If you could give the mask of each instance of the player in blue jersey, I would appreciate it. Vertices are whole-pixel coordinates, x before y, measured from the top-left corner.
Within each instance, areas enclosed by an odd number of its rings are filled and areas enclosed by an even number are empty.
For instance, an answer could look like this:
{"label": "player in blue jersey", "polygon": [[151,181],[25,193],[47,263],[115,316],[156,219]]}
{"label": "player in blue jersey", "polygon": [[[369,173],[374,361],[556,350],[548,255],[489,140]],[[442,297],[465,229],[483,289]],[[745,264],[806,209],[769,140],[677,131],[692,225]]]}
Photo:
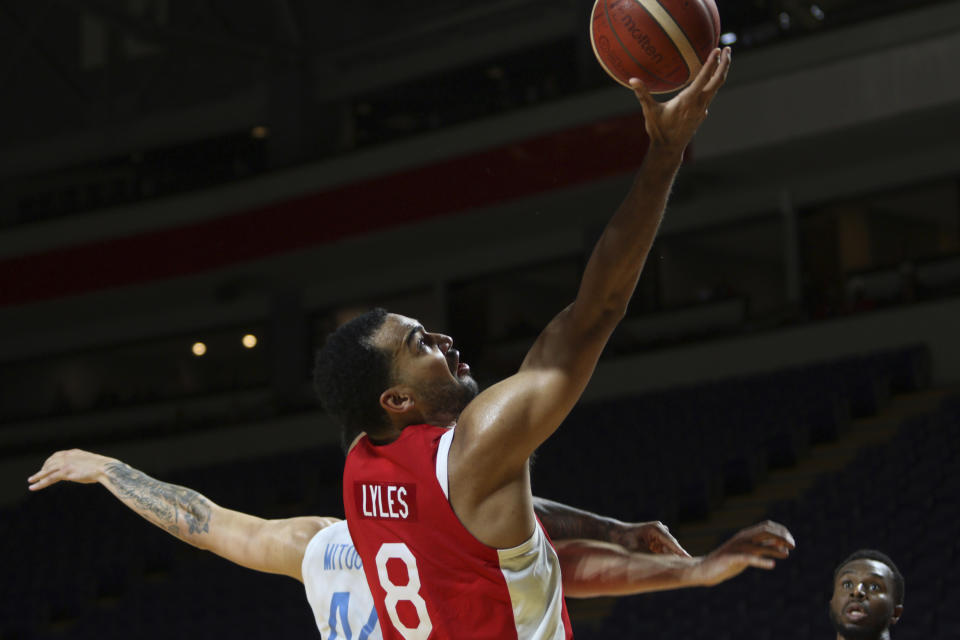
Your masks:
{"label": "player in blue jersey", "polygon": [[[353,640],[379,640],[381,636],[371,594],[345,522],[337,518],[313,516],[268,520],[222,507],[191,489],[159,481],[113,458],[75,449],[54,453],[28,481],[33,492],[59,482],[100,483],[130,509],[182,541],[214,553],[241,566],[268,573],[287,575],[303,583],[322,638],[349,638]],[[549,535],[555,540],[566,595],[572,597],[631,594],[693,586],[710,586],[726,580],[750,567],[773,568],[774,558],[785,558],[794,542],[787,531],[779,524],[767,522],[742,530],[709,555],[690,558],[661,522],[625,523],[537,497],[534,508]]]}

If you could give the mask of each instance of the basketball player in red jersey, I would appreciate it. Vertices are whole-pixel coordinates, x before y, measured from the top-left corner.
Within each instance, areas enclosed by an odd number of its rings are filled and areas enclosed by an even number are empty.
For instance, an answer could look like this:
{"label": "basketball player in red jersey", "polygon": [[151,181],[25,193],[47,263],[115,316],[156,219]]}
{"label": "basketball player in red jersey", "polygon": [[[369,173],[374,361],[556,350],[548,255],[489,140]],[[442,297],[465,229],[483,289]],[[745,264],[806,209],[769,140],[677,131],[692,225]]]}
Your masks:
{"label": "basketball player in red jersey", "polygon": [[[650,146],[631,190],[601,236],[586,267],[576,300],[554,318],[536,341],[516,374],[480,393],[449,337],[429,332],[415,320],[377,310],[348,323],[331,335],[318,355],[315,377],[318,394],[329,412],[344,425],[346,440],[353,440],[344,470],[344,506],[351,535],[361,557],[386,639],[469,638],[561,639],[573,637],[563,600],[558,558],[534,516],[528,462],[531,453],[557,428],[581,396],[610,335],[624,315],[663,214],[667,197],[685,150],[727,74],[730,64],[730,50],[715,50],[691,85],[667,103],[657,103],[638,79],[631,82],[644,113]],[[793,543],[788,531],[772,523],[757,532],[757,541],[768,546],[772,558],[785,558]],[[757,566],[769,566],[771,558],[757,558]]]}

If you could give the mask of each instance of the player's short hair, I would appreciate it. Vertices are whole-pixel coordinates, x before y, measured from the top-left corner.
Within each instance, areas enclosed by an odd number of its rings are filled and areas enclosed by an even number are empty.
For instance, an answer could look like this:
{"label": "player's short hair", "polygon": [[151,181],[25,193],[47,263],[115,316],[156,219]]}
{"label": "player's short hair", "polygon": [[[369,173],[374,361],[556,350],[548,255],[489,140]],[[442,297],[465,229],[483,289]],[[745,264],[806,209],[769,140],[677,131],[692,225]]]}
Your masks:
{"label": "player's short hair", "polygon": [[380,406],[379,397],[389,386],[391,378],[391,364],[387,353],[372,343],[372,337],[379,330],[388,314],[383,308],[375,308],[343,324],[327,337],[323,346],[316,352],[313,379],[315,391],[323,407],[341,425],[341,439],[344,451],[360,432],[373,431],[390,423],[385,410]]}
{"label": "player's short hair", "polygon": [[854,552],[836,567],[834,574],[834,582],[842,568],[851,562],[856,560],[863,559],[873,560],[884,564],[891,570],[894,580],[894,594],[895,604],[902,605],[904,600],[905,592],[905,581],[903,576],[891,558],[885,554],[877,550],[869,549],[861,549]]}

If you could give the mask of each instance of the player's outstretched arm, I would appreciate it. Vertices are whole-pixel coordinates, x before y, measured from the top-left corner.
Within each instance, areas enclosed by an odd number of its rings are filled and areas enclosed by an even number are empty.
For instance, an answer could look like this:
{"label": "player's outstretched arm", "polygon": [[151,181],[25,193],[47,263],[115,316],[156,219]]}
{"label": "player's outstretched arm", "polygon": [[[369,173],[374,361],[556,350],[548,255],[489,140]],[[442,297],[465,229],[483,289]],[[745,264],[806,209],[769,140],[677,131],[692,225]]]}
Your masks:
{"label": "player's outstretched arm", "polygon": [[[692,83],[672,100],[661,103],[654,99],[640,80],[632,77],[631,84],[643,111],[645,126],[650,142],[646,156],[628,194],[608,223],[596,244],[586,267],[576,298],[559,330],[561,339],[612,331],[623,315],[631,298],[662,218],[670,189],[686,148],[706,116],[708,107],[725,80],[731,60],[729,49],[714,50]],[[531,366],[550,365],[555,357],[552,349],[537,349],[536,344],[524,364]],[[566,350],[577,349],[577,345],[568,343]]]}
{"label": "player's outstretched arm", "polygon": [[560,313],[547,326],[529,351],[518,373],[484,391],[461,414],[451,450],[451,471],[454,485],[462,472],[469,478],[469,489],[480,501],[521,476],[528,456],[554,431],[578,401],[614,328],[623,318],[660,223],[672,183],[686,147],[707,114],[707,108],[726,77],[730,62],[729,49],[714,51],[691,85],[666,103],[656,102],[639,81],[633,85],[644,114],[650,145],[632,188],[605,228],[590,257],[574,302]]}
{"label": "player's outstretched arm", "polygon": [[716,49],[710,56],[692,83],[672,100],[661,103],[654,99],[639,79],[632,79],[631,83],[643,112],[645,125],[650,141],[648,150],[629,192],[605,227],[589,258],[574,302],[555,317],[534,344],[522,364],[520,372],[539,372],[547,386],[538,390],[539,407],[535,403],[530,411],[562,411],[561,420],[578,400],[609,337],[626,312],[664,213],[669,193],[686,148],[706,116],[708,107],[725,80],[731,61],[729,49]]}
{"label": "player's outstretched arm", "polygon": [[776,559],[785,559],[796,545],[788,529],[779,524],[767,521],[739,531],[729,540],[708,555],[694,558],[671,555],[631,552],[618,545],[591,540],[560,540],[555,545],[561,568],[565,595],[572,597],[589,597],[626,595],[696,586],[713,586],[732,578],[751,566],[768,570],[774,568]]}
{"label": "player's outstretched arm", "polygon": [[187,543],[213,553],[244,567],[263,572],[286,575],[302,581],[301,566],[307,544],[317,532],[335,522],[336,518],[313,517],[267,520],[221,507],[197,492],[187,488],[159,481],[116,459],[81,450],[58,451],[47,459],[40,470],[28,479],[30,491],[38,491],[61,481],[81,483],[100,483],[125,505],[148,521]]}
{"label": "player's outstretched arm", "polygon": [[587,539],[615,544],[629,551],[672,554],[680,556],[691,557],[670,533],[668,527],[659,521],[641,522],[624,522],[617,519],[600,515],[550,500],[534,496],[533,501],[534,511],[548,534],[553,540],[574,539]]}

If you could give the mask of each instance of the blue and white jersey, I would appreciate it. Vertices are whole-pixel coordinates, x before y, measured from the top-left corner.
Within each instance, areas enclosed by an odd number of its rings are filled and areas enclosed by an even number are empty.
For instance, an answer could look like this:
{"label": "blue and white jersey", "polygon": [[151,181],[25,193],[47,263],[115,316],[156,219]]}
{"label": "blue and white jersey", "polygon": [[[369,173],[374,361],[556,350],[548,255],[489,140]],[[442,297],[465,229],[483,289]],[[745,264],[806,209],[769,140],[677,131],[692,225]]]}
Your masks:
{"label": "blue and white jersey", "polygon": [[302,574],[308,600],[313,611],[322,640],[383,640],[380,629],[372,595],[366,581],[361,560],[353,545],[346,522],[341,521],[323,529],[312,538],[307,547],[302,564]]}

